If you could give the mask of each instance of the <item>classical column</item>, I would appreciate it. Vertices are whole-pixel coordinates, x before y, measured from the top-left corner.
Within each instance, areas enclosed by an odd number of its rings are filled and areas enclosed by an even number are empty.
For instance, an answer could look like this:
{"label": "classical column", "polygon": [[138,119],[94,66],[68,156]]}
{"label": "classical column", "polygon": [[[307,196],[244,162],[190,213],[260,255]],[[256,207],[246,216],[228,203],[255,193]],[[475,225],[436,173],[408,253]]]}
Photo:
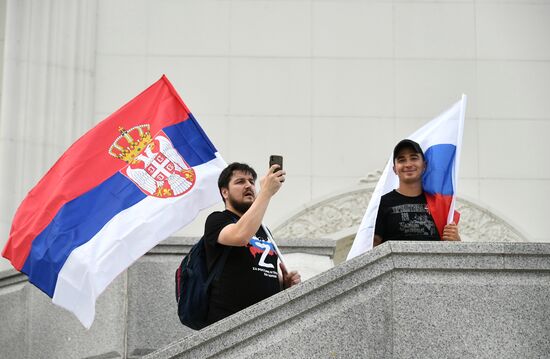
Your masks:
{"label": "classical column", "polygon": [[[5,51],[3,69],[2,97],[0,117],[0,159],[3,167],[0,173],[0,248],[4,247],[8,237],[12,218],[18,205],[29,191],[73,142],[93,125],[94,84],[97,6],[96,0],[56,0],[44,1],[22,0],[9,0],[6,7]],[[0,270],[8,268],[8,263],[3,258],[0,262]]]}

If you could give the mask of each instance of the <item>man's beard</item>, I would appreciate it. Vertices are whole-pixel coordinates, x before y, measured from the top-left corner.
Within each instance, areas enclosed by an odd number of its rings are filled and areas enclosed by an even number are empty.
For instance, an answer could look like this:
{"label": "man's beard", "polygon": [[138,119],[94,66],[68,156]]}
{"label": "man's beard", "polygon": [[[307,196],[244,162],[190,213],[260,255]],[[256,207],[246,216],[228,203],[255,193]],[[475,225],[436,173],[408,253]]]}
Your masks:
{"label": "man's beard", "polygon": [[241,214],[243,214],[251,207],[252,203],[251,201],[250,203],[246,202],[247,203],[235,201],[233,198],[229,197],[228,200],[231,206],[237,211]]}

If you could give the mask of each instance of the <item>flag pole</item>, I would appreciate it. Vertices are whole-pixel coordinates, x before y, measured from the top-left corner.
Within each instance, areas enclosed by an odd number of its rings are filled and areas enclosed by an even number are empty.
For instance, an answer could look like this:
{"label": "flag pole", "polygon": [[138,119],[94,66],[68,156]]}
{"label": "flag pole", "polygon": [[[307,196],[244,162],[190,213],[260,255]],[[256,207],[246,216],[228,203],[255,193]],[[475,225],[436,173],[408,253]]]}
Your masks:
{"label": "flag pole", "polygon": [[447,223],[452,223],[454,218],[455,206],[458,184],[458,172],[460,164],[463,135],[465,115],[467,100],[467,96],[464,94],[462,94],[460,109],[458,128],[457,135],[456,151],[455,160],[455,164],[453,168],[453,174],[454,194],[450,206],[447,221]]}

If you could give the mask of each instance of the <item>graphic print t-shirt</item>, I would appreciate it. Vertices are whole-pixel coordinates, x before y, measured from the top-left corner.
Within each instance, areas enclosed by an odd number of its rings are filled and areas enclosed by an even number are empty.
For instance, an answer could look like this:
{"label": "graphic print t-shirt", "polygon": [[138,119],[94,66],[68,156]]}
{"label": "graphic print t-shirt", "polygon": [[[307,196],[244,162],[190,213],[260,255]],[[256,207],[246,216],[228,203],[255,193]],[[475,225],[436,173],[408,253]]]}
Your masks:
{"label": "graphic print t-shirt", "polygon": [[[277,262],[278,256],[262,227],[260,227],[255,236],[251,238],[248,244],[242,247],[231,247],[225,266],[218,280],[214,280],[211,286],[209,311],[208,318],[209,323],[213,323],[262,300],[280,291],[280,286],[278,276]],[[219,234],[224,227],[237,221],[239,217],[227,210],[222,212],[214,212],[207,218],[205,226],[205,242],[207,259],[209,270],[213,267],[215,262],[223,253],[225,246],[217,242]]]}
{"label": "graphic print t-shirt", "polygon": [[435,224],[428,208],[426,199],[424,194],[414,197],[405,196],[394,190],[381,197],[380,204],[376,221],[375,234],[381,236],[384,242],[390,240],[418,240],[433,241],[440,240]]}

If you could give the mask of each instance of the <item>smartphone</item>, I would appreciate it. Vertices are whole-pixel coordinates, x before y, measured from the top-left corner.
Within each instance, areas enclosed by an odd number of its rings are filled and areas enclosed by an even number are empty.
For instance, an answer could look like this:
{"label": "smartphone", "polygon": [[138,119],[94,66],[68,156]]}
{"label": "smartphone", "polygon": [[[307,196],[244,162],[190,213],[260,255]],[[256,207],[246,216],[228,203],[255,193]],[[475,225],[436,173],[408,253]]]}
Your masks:
{"label": "smartphone", "polygon": [[281,167],[277,170],[282,170],[283,168],[283,157],[279,155],[271,155],[269,159],[269,166],[271,169],[271,166],[276,164],[280,166]]}

